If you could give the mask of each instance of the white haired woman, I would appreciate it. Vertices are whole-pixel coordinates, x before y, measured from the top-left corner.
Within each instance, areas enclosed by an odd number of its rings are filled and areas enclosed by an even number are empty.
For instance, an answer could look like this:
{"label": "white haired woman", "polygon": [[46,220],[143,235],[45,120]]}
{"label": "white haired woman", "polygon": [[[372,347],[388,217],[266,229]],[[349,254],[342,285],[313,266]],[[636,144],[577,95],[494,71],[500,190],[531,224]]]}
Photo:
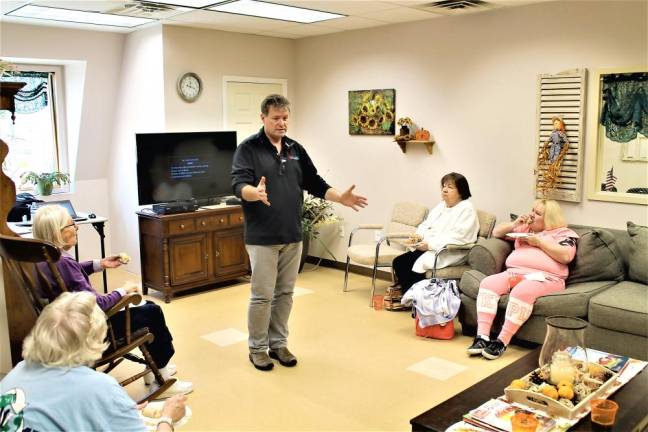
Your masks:
{"label": "white haired woman", "polygon": [[[107,329],[105,317],[92,294],[83,292],[79,293],[64,293],[44,309],[30,333],[24,341],[22,355],[24,359],[0,382],[0,394],[16,394],[24,401],[22,411],[13,417],[14,426],[22,426],[22,430],[49,431],[55,430],[74,431],[147,431],[138,411],[138,407],[113,377],[87,367],[100,358],[106,346],[105,340]],[[158,431],[173,431],[173,423],[185,415],[186,395],[177,395],[166,400],[163,407],[161,419],[157,427]],[[19,421],[22,414],[22,425],[14,424]]]}
{"label": "white haired woman", "polygon": [[[56,265],[69,292],[85,291],[93,294],[100,308],[105,311],[111,308],[127,293],[138,291],[137,286],[131,283],[107,294],[100,294],[90,285],[89,274],[108,268],[116,268],[122,264],[118,256],[111,256],[100,260],[77,262],[69,252],[77,243],[77,226],[73,221],[66,209],[58,205],[48,205],[38,209],[34,216],[33,229],[33,237],[47,241],[60,248],[62,255]],[[149,300],[144,304],[130,309],[131,332],[147,327],[154,336],[154,341],[146,346],[164,378],[168,378],[175,373],[175,366],[168,363],[175,352],[172,342],[173,338],[166,324],[162,308]],[[180,393],[186,394],[194,390],[191,382],[178,380],[162,394],[161,398]],[[113,329],[118,336],[125,334],[123,312],[119,312],[110,319]],[[51,286],[57,286],[48,265],[40,262],[39,267],[48,278]],[[147,385],[158,386],[151,373],[144,377]]]}

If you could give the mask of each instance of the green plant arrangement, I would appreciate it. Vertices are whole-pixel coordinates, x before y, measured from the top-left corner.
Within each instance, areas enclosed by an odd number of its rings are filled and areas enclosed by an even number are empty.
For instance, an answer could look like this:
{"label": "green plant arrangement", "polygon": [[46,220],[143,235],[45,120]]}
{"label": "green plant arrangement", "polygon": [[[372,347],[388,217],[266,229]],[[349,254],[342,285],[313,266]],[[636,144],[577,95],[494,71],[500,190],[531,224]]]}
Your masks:
{"label": "green plant arrangement", "polygon": [[310,240],[315,239],[319,236],[319,229],[321,226],[339,221],[339,217],[334,213],[332,203],[328,201],[308,195],[307,195],[303,203],[302,224],[303,235]]}
{"label": "green plant arrangement", "polygon": [[70,183],[71,180],[69,174],[56,171],[48,173],[38,173],[31,171],[23,173],[21,176],[22,184],[30,183],[34,185],[36,194],[41,195],[51,195],[53,188],[54,183],[59,187]]}
{"label": "green plant arrangement", "polygon": [[334,212],[332,203],[322,199],[307,195],[304,200],[302,216],[303,246],[302,257],[300,267],[300,272],[303,266],[311,240],[318,240],[328,254],[335,260],[337,260],[335,256],[326,245],[326,244],[319,239],[319,230],[322,226],[340,221],[340,219]]}

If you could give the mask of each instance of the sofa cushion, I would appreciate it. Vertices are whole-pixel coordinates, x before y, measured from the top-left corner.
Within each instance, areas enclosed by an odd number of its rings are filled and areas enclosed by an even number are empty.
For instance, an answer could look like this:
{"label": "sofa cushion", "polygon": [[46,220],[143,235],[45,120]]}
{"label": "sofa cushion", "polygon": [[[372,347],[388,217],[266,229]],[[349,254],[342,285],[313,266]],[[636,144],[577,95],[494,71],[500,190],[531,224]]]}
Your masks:
{"label": "sofa cushion", "polygon": [[628,262],[628,279],[637,282],[644,284],[648,284],[648,227],[635,224],[632,222],[627,222],[627,229],[631,240],[630,251]]}
{"label": "sofa cushion", "polygon": [[565,290],[555,293],[539,297],[534,305],[532,314],[544,316],[559,315],[582,317],[588,316],[588,305],[592,297],[614,285],[614,281],[593,281],[567,285]]}
{"label": "sofa cushion", "polygon": [[567,284],[578,283],[592,281],[621,281],[624,277],[624,270],[623,259],[616,243],[615,237],[609,232],[604,229],[593,229],[581,235],[577,242],[577,249],[575,258],[571,263]]}
{"label": "sofa cushion", "polygon": [[648,286],[643,284],[630,281],[624,281],[605,290],[591,298],[589,306],[588,319],[591,324],[601,328],[648,337]]}
{"label": "sofa cushion", "polygon": [[[613,281],[594,281],[568,285],[565,290],[558,293],[546,295],[538,298],[531,314],[544,316],[559,315],[582,317],[588,316],[588,305],[590,298],[617,283]],[[460,282],[460,290],[464,295],[473,299],[477,298],[480,282],[485,277],[482,273],[472,270],[464,273]],[[505,309],[508,301],[508,294],[501,297],[498,305],[500,309]]]}

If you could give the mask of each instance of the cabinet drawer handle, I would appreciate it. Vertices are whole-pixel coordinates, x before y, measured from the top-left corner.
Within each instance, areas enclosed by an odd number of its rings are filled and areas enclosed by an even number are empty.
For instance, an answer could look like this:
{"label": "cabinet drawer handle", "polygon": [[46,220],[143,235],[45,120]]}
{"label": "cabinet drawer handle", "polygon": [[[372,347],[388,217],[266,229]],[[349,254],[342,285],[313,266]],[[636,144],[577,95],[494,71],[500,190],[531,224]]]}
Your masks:
{"label": "cabinet drawer handle", "polygon": [[243,219],[243,217],[241,216],[239,216],[239,221],[242,221]]}
{"label": "cabinet drawer handle", "polygon": [[218,257],[220,255],[218,251],[215,251],[214,254],[215,257]]}
{"label": "cabinet drawer handle", "polygon": [[220,223],[224,223],[224,219],[222,217],[220,220]]}
{"label": "cabinet drawer handle", "polygon": [[180,224],[180,229],[184,229],[185,227],[185,225],[184,224]]}
{"label": "cabinet drawer handle", "polygon": [[208,260],[209,256],[208,254],[205,254],[204,259],[207,260]]}
{"label": "cabinet drawer handle", "polygon": [[206,226],[206,221],[201,221],[201,225],[204,226]]}

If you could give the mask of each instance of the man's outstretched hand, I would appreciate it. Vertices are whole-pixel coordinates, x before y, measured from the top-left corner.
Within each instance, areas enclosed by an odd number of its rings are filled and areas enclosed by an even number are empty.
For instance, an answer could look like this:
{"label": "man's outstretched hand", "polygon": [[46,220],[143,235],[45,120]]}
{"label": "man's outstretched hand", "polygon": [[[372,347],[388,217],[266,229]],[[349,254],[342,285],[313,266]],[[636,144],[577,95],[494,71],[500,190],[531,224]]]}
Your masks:
{"label": "man's outstretched hand", "polygon": [[364,208],[369,203],[366,197],[354,194],[353,191],[355,189],[355,185],[353,185],[343,192],[340,196],[339,203],[343,205],[351,208],[356,211],[360,208]]}
{"label": "man's outstretched hand", "polygon": [[266,190],[266,181],[265,176],[262,176],[259,183],[256,188],[258,199],[260,201],[266,205],[269,206],[271,205],[268,199],[268,196]]}

